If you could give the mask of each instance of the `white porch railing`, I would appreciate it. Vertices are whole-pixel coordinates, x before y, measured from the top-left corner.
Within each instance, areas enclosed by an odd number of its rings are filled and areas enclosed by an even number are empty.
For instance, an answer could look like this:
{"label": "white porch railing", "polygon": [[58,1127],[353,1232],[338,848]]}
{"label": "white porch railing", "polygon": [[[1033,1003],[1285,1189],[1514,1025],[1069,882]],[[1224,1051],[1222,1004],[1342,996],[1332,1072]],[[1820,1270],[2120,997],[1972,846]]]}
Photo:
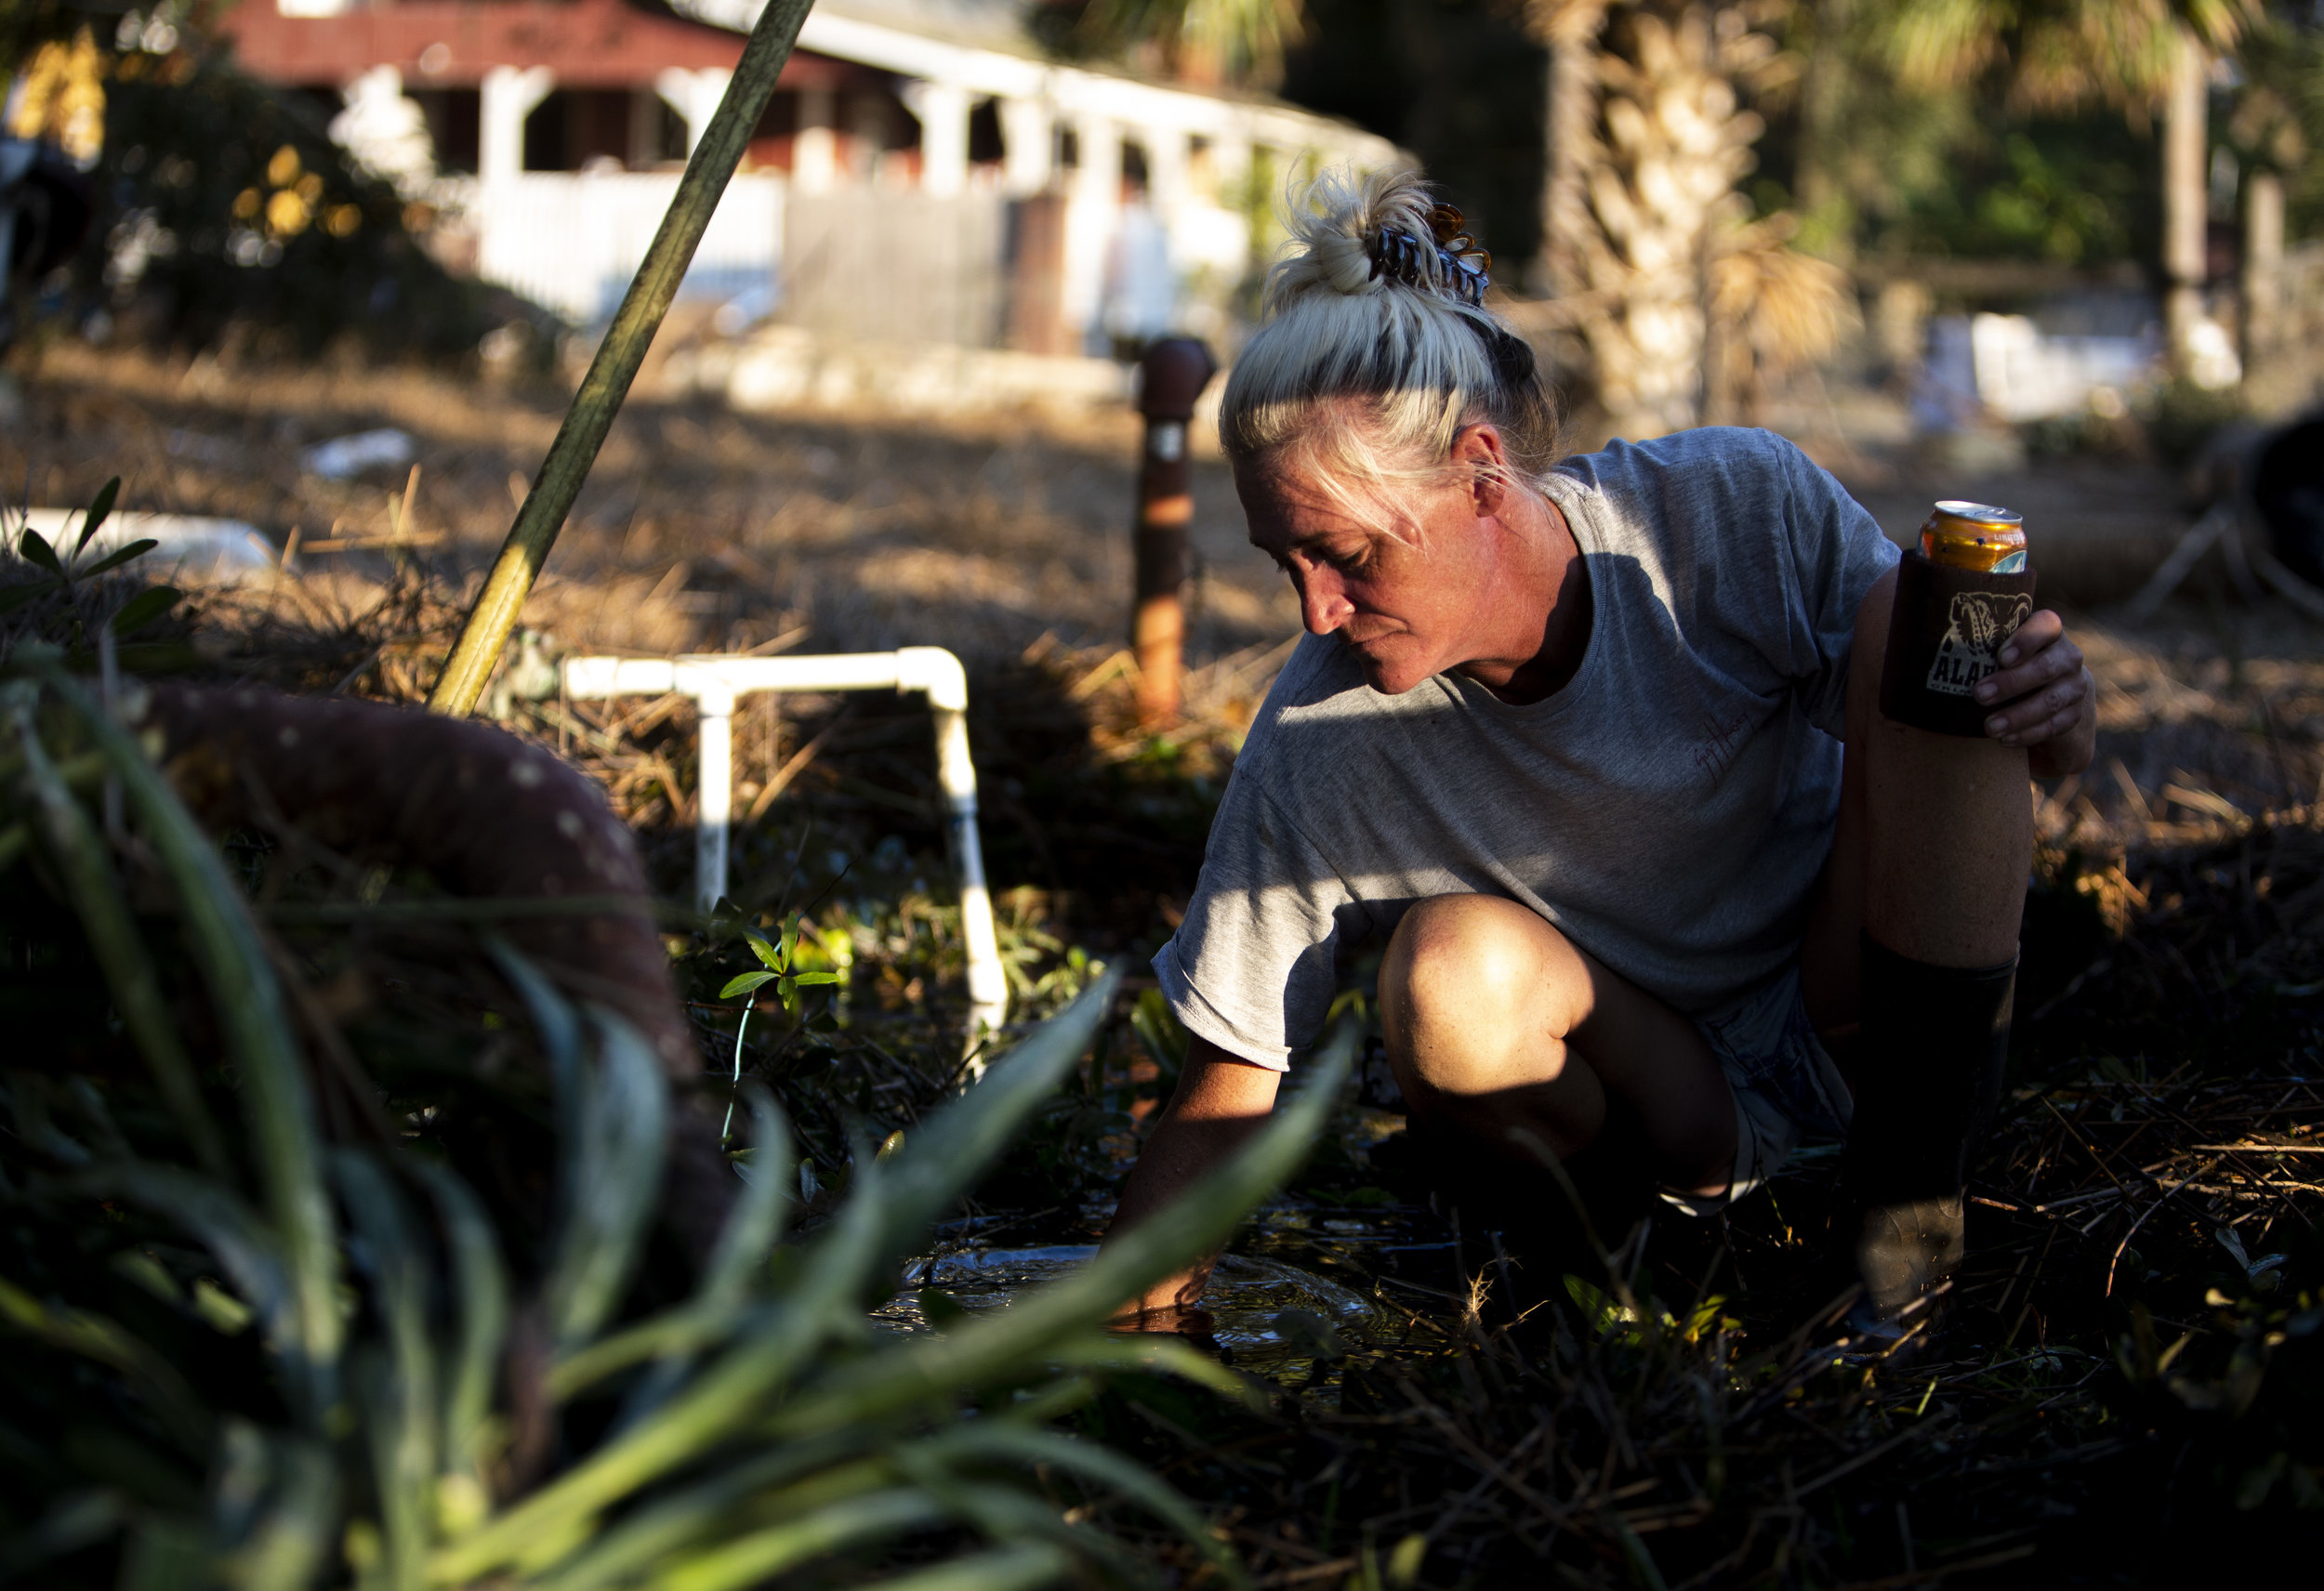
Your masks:
{"label": "white porch railing", "polygon": [[[628,285],[677,190],[678,172],[528,173],[478,186],[468,210],[477,232],[479,274],[586,324],[610,317]],[[755,290],[772,294],[782,248],[786,180],[778,175],[750,174],[733,177],[694,256],[681,292],[731,297]]]}

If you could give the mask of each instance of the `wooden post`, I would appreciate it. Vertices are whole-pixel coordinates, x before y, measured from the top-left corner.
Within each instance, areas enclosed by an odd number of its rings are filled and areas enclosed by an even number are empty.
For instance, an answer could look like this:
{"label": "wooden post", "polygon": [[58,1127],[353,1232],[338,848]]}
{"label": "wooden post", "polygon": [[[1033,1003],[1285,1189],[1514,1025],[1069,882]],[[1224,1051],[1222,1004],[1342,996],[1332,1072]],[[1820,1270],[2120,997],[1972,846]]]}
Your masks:
{"label": "wooden post", "polygon": [[1142,361],[1139,408],[1146,422],[1134,536],[1136,583],[1130,642],[1140,669],[1136,696],[1141,724],[1155,727],[1176,717],[1180,707],[1183,619],[1182,588],[1187,574],[1186,529],[1192,519],[1188,431],[1195,402],[1218,367],[1205,343],[1190,338],[1167,338],[1151,344]]}

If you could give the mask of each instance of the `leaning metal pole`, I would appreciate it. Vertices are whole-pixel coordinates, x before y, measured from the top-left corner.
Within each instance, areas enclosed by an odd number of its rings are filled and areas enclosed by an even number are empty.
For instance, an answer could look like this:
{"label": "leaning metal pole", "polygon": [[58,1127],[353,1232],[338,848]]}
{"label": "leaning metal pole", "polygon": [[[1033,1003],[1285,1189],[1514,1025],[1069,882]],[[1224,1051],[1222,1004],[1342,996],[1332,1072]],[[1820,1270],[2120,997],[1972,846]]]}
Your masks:
{"label": "leaning metal pole", "polygon": [[812,0],[769,0],[755,24],[722,99],[687,163],[672,203],[595,356],[429,700],[429,710],[459,717],[472,712],[681,281],[706,226],[772,96]]}

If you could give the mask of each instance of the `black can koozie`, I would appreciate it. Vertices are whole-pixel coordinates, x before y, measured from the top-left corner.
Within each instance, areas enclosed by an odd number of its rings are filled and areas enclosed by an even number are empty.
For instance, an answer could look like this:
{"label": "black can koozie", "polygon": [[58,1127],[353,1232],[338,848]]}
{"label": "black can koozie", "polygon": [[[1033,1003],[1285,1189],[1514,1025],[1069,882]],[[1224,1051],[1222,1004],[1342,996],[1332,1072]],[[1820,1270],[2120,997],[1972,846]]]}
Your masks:
{"label": "black can koozie", "polygon": [[2034,571],[1995,573],[1935,564],[1918,551],[1908,550],[1900,562],[1881,684],[1880,711],[1893,720],[1937,733],[1983,738],[1985,718],[2004,703],[1980,703],[1974,695],[1974,686],[2000,667],[1999,651],[2033,611]]}

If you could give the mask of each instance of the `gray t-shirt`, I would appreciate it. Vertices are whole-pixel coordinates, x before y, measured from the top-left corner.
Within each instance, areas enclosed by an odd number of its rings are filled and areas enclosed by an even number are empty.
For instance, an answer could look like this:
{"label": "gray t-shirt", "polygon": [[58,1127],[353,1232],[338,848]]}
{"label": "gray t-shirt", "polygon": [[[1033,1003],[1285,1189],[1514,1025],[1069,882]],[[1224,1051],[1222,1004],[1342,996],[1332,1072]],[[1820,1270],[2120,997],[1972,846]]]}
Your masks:
{"label": "gray t-shirt", "polygon": [[1397,697],[1374,691],[1336,638],[1306,637],[1274,686],[1237,759],[1182,926],[1154,962],[1164,994],[1187,1028],[1237,1057],[1279,1070],[1318,1037],[1335,992],[1337,954],[1369,935],[1386,936],[1413,901],[1450,892],[1499,895],[1537,912],[1608,966],[1690,1017],[1718,1017],[1749,998],[1793,960],[1839,809],[1848,661],[1858,603],[1899,555],[1868,513],[1793,445],[1767,432],[1714,427],[1566,460],[1547,483],[1584,552],[1595,613],[1587,649],[1572,680],[1542,702],[1511,706],[1460,674],[1441,674]]}

